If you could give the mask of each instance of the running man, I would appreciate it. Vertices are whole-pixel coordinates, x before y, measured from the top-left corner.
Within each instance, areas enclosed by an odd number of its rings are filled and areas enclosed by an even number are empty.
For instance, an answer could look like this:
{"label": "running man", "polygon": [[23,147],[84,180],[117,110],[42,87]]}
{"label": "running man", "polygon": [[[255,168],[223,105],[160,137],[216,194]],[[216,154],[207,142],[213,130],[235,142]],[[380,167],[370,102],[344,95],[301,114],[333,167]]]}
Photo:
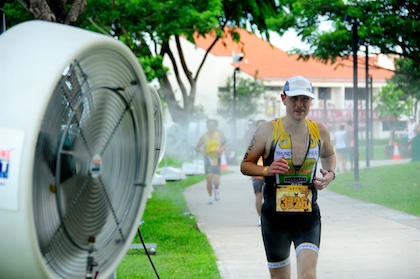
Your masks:
{"label": "running man", "polygon": [[[195,148],[195,151],[204,155],[205,170],[207,186],[207,190],[209,197],[208,203],[213,205],[213,200],[219,201],[220,197],[219,187],[220,185],[221,159],[221,153],[225,150],[226,146],[226,139],[223,133],[217,129],[218,125],[218,121],[214,119],[209,119],[207,122],[207,132],[202,135],[199,140]],[[214,199],[213,196],[213,187],[214,189]]]}
{"label": "running man", "polygon": [[[298,278],[316,278],[316,268],[321,236],[321,225],[320,212],[317,202],[317,191],[325,188],[335,178],[336,158],[329,132],[324,124],[311,121],[306,118],[310,108],[311,103],[315,96],[310,81],[303,77],[297,76],[286,81],[281,98],[283,103],[286,107],[286,116],[281,118],[260,124],[253,140],[248,147],[241,164],[241,170],[243,174],[253,176],[264,176],[265,184],[263,192],[262,221],[261,228],[271,279],[290,278],[290,246],[293,241],[296,252]],[[322,165],[320,176],[316,176],[317,164],[320,157]],[[264,167],[257,164],[259,156],[263,156]]]}

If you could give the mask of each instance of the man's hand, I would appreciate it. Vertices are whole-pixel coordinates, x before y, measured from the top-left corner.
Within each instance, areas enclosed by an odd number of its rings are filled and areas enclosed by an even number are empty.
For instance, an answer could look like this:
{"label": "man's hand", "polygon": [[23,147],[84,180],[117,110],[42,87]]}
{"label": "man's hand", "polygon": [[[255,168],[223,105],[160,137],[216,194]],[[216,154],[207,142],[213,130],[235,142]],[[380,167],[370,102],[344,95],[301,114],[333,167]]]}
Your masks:
{"label": "man's hand", "polygon": [[327,187],[327,186],[334,178],[334,173],[326,170],[320,169],[320,171],[322,175],[322,177],[316,176],[314,178],[314,185],[316,189],[321,190],[322,190]]}
{"label": "man's hand", "polygon": [[268,173],[270,175],[279,174],[283,174],[288,172],[290,168],[285,158],[283,157],[281,157],[281,158],[275,161],[269,166]]}

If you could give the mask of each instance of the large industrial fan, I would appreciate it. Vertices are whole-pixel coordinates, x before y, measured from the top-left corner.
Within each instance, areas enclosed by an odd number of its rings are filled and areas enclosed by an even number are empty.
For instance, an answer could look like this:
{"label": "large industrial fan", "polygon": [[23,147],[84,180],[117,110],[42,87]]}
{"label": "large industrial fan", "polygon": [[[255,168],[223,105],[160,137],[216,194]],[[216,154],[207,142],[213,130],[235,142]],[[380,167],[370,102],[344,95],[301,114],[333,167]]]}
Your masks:
{"label": "large industrial fan", "polygon": [[154,113],[155,135],[155,152],[154,163],[155,167],[154,171],[156,171],[157,166],[163,158],[165,152],[166,146],[166,131],[164,125],[164,119],[163,110],[160,98],[158,93],[155,88],[149,85],[149,89],[151,96],[152,100],[151,100],[153,108]]}
{"label": "large industrial fan", "polygon": [[0,278],[107,278],[113,274],[131,244],[144,210],[151,181],[156,164],[154,109],[148,85],[137,59],[126,46],[111,37],[60,24],[38,21],[30,21],[14,27],[0,35]]}

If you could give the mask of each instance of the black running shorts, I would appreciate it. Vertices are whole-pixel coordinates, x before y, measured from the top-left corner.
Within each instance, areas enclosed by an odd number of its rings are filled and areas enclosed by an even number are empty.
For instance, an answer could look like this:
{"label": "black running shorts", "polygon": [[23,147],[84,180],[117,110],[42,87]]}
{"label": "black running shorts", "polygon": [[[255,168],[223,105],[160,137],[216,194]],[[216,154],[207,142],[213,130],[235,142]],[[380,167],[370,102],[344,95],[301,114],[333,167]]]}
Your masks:
{"label": "black running shorts", "polygon": [[268,213],[268,208],[263,205],[262,212],[262,234],[267,258],[269,265],[282,262],[288,259],[290,254],[290,246],[293,241],[295,249],[302,244],[310,244],[305,246],[312,250],[316,250],[320,247],[321,225],[319,210],[318,206],[314,207],[314,212],[310,213],[277,213],[270,210]]}
{"label": "black running shorts", "polygon": [[219,174],[220,176],[221,170],[221,160],[220,156],[217,160],[217,164],[213,166],[211,161],[209,158],[205,158],[204,162],[205,164],[205,174]]}

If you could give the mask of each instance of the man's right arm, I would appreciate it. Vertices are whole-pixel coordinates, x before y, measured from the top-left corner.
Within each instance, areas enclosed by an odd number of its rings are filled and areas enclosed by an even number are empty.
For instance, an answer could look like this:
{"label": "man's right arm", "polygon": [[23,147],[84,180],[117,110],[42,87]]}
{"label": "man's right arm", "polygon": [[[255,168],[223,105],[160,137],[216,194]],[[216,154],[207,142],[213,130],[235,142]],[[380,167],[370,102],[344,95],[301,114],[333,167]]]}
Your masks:
{"label": "man's right arm", "polygon": [[203,140],[203,136],[202,135],[196,145],[195,150],[198,153],[204,154],[204,152],[201,148],[201,146],[202,146],[204,142]]}
{"label": "man's right arm", "polygon": [[252,139],[247,148],[243,159],[241,163],[241,171],[244,175],[257,176],[262,176],[267,175],[266,167],[260,166],[257,164],[260,157],[264,155],[265,147],[266,145],[267,133],[269,129],[269,124],[265,125],[260,125],[256,131]]}

